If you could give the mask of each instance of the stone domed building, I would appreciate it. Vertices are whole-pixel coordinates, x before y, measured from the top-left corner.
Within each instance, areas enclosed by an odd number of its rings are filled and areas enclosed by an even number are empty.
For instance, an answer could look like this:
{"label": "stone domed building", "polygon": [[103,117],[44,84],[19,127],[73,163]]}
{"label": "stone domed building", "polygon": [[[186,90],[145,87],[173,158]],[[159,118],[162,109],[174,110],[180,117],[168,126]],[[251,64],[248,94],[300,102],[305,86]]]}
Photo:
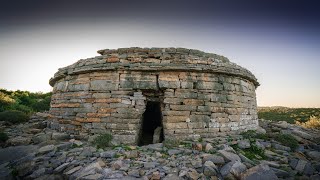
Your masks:
{"label": "stone domed building", "polygon": [[256,97],[255,90],[259,84],[253,74],[247,70],[229,61],[226,57],[197,50],[181,48],[121,48],[114,50],[105,49],[97,52],[102,55],[91,58],[82,59],[71,65],[60,69],[50,80],[50,84],[53,88],[53,92],[50,113],[52,117],[49,127],[75,135],[86,137],[93,134],[108,133],[112,134],[115,141],[119,143],[144,145],[155,142],[160,142],[165,139],[188,139],[212,137],[236,133],[250,129],[258,128]]}

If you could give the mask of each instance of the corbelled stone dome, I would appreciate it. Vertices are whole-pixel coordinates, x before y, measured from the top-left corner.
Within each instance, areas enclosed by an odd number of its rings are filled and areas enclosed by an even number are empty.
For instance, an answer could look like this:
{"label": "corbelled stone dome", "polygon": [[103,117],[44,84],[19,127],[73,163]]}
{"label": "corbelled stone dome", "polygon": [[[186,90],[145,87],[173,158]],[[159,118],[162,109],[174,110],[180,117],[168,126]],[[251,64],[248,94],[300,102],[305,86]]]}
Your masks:
{"label": "corbelled stone dome", "polygon": [[197,50],[181,48],[135,48],[121,48],[113,50],[106,49],[97,51],[101,56],[81,60],[69,66],[60,69],[50,80],[50,84],[53,88],[53,93],[50,112],[52,116],[50,127],[84,137],[107,132],[113,135],[115,143],[144,144],[161,141],[167,138],[183,139],[218,136],[250,129],[254,129],[258,127],[255,88],[260,84],[251,72],[229,61],[226,57]]}

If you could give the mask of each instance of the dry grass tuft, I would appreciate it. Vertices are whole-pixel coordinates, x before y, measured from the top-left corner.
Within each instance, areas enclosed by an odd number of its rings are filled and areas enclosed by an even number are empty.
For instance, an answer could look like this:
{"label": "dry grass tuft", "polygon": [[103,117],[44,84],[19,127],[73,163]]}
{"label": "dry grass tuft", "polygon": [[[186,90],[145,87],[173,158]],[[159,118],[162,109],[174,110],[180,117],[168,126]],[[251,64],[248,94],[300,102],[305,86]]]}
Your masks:
{"label": "dry grass tuft", "polygon": [[309,120],[305,122],[302,122],[296,121],[296,124],[302,126],[306,128],[313,128],[320,129],[320,117],[312,116],[310,116]]}

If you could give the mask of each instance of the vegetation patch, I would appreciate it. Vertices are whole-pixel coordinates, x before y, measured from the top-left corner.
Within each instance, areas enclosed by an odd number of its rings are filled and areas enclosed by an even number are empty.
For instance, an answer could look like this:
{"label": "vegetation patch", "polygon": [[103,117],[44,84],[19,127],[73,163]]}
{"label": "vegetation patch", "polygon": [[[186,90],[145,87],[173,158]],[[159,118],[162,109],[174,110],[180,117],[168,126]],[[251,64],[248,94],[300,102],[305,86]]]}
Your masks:
{"label": "vegetation patch", "polygon": [[9,138],[5,132],[0,132],[0,143],[5,143],[8,139]]}
{"label": "vegetation patch", "polygon": [[233,148],[238,150],[242,152],[246,157],[252,160],[258,159],[259,160],[266,159],[265,153],[264,149],[261,148],[256,145],[256,139],[268,140],[269,138],[267,134],[257,133],[257,132],[253,130],[249,130],[245,132],[242,132],[241,134],[244,139],[248,139],[250,142],[250,148],[240,150],[237,145],[234,145]]}
{"label": "vegetation patch", "polygon": [[264,150],[254,145],[250,145],[252,146],[248,149],[241,150],[243,151],[245,156],[251,160],[255,160],[256,159],[261,160],[266,159],[266,157],[264,153]]}
{"label": "vegetation patch", "polygon": [[320,116],[318,117],[314,116],[310,116],[309,120],[305,122],[302,122],[296,121],[296,124],[302,126],[306,128],[311,128],[320,129]]}
{"label": "vegetation patch", "polygon": [[165,141],[163,141],[163,145],[168,148],[172,148],[177,147],[182,143],[178,140],[174,139],[165,139]]}
{"label": "vegetation patch", "polygon": [[185,146],[183,147],[187,148],[191,149],[192,147],[192,142],[189,142],[184,141],[180,142],[180,145]]}
{"label": "vegetation patch", "polygon": [[111,142],[112,138],[113,138],[111,134],[105,133],[107,134],[102,134],[98,136],[93,140],[93,144],[97,146],[97,148],[103,148],[103,149],[107,147],[110,147],[111,146]]}
{"label": "vegetation patch", "polygon": [[259,119],[263,119],[275,121],[285,121],[289,123],[293,123],[296,121],[301,122],[305,122],[309,120],[311,116],[320,117],[320,108],[297,108],[277,107],[259,107],[258,110],[258,115]]}
{"label": "vegetation patch", "polygon": [[29,116],[35,112],[40,112],[49,110],[50,106],[51,97],[52,93],[40,93],[42,92],[35,93],[24,91],[16,90],[18,91],[9,91],[5,89],[0,89],[0,121],[4,121],[12,123],[17,123],[26,122],[29,118]]}
{"label": "vegetation patch", "polygon": [[27,91],[19,91],[21,90],[13,91],[9,91],[5,89],[0,89],[0,112],[6,111],[9,110],[15,110],[23,112],[29,115],[35,112],[40,112],[49,110],[50,106],[51,97],[52,93],[51,92],[47,93],[44,93],[40,92],[34,93]]}
{"label": "vegetation patch", "polygon": [[251,160],[256,160],[256,159],[260,160],[267,159],[266,155],[265,157],[265,153],[264,149],[258,147],[255,143],[251,142],[250,143],[250,148],[244,149],[238,149],[240,148],[236,145],[232,145],[233,149],[235,149],[235,150],[240,152],[245,156]]}
{"label": "vegetation patch", "polygon": [[242,132],[241,135],[242,135],[244,139],[248,139],[251,141],[249,142],[254,141],[256,140],[254,139],[257,139],[268,140],[269,138],[267,134],[258,133],[254,130],[249,130],[245,132]]}
{"label": "vegetation patch", "polygon": [[275,136],[274,135],[275,140],[286,146],[290,147],[292,150],[296,149],[299,145],[297,140],[290,134],[283,134],[281,133],[279,134]]}
{"label": "vegetation patch", "polygon": [[18,123],[20,123],[28,121],[29,117],[28,115],[20,111],[14,110],[7,110],[9,111],[0,112],[0,121],[4,121],[15,124]]}

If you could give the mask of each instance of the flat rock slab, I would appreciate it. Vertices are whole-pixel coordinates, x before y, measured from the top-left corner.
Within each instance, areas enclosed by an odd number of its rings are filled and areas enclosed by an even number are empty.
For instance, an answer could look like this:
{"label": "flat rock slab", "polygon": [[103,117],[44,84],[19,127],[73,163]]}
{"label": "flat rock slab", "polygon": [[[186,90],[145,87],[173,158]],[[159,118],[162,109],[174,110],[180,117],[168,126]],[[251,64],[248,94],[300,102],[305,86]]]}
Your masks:
{"label": "flat rock slab", "polygon": [[21,146],[12,146],[5,148],[0,149],[0,164],[11,161],[19,159],[25,156],[30,153],[34,152],[38,152],[37,151],[39,147],[36,145],[25,145]]}

